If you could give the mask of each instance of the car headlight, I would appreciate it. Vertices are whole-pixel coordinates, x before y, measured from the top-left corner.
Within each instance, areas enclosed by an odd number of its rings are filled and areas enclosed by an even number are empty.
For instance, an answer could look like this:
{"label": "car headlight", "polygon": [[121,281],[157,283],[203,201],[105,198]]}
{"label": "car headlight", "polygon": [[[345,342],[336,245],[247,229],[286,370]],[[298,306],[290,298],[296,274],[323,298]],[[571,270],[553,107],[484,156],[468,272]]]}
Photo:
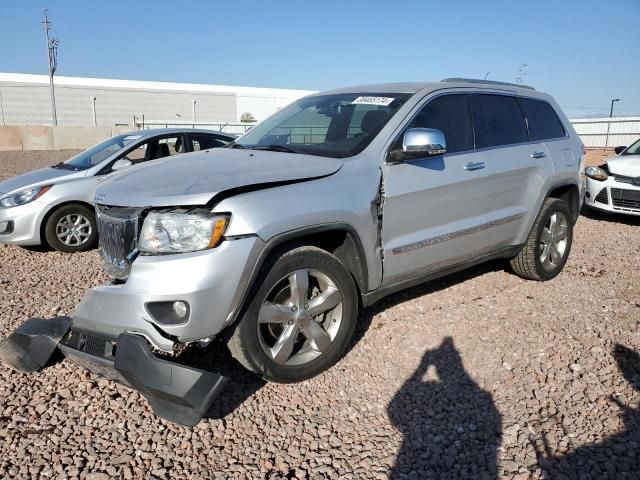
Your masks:
{"label": "car headlight", "polygon": [[608,177],[608,173],[603,169],[599,167],[593,166],[591,166],[586,168],[585,173],[588,177],[595,180],[602,181],[606,180]]}
{"label": "car headlight", "polygon": [[40,197],[50,189],[52,185],[46,185],[23,190],[0,197],[0,208],[8,208],[23,205],[35,200]]}
{"label": "car headlight", "polygon": [[169,212],[151,212],[146,217],[140,234],[139,251],[149,253],[173,253],[199,251],[216,247],[220,242],[228,224],[229,216],[209,213]]}

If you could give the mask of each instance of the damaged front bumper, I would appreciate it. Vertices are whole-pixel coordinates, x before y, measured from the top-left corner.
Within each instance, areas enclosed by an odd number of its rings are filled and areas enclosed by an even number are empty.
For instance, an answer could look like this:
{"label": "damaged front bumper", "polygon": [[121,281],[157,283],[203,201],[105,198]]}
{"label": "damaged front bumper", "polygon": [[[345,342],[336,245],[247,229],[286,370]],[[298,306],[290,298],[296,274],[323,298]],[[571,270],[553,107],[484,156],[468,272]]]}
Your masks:
{"label": "damaged front bumper", "polygon": [[173,422],[188,426],[195,426],[205,414],[226,383],[227,378],[214,372],[197,369],[158,357],[152,351],[146,339],[134,334],[124,333],[113,339],[97,336],[90,332],[74,329],[72,319],[68,317],[59,317],[49,320],[30,318],[0,343],[0,360],[18,371],[29,373],[45,367],[58,350],[68,358],[91,371],[126,385],[140,392],[147,400],[157,415]]}

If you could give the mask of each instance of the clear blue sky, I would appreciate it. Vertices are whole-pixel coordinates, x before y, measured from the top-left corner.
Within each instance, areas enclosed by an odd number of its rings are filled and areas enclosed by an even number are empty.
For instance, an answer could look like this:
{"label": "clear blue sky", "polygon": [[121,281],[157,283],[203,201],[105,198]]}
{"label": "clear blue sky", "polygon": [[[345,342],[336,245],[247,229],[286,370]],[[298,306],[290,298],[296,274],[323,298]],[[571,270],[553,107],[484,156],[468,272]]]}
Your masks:
{"label": "clear blue sky", "polygon": [[640,0],[504,0],[304,1],[174,1],[0,0],[0,72],[47,73],[46,51],[41,22],[43,9],[47,6],[60,41],[58,75],[295,88],[319,90],[357,84],[392,81],[435,80],[453,76],[483,78],[487,71],[492,80],[514,81],[519,65],[528,63],[526,83],[553,94],[571,117],[608,112],[610,98],[619,97],[616,113],[640,115]]}

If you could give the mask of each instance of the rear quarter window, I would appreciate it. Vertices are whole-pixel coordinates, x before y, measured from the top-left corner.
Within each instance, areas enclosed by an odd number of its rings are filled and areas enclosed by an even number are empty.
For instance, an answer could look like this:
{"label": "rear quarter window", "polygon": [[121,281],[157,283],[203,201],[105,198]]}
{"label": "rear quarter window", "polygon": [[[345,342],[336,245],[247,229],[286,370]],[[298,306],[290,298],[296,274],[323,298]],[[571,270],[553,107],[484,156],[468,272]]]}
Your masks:
{"label": "rear quarter window", "polygon": [[566,132],[554,109],[547,102],[529,98],[519,98],[525,112],[527,118],[530,138],[532,140],[542,140],[565,137]]}
{"label": "rear quarter window", "polygon": [[470,98],[474,123],[476,148],[482,148],[528,142],[527,128],[524,115],[517,99],[511,96],[488,94],[471,94]]}

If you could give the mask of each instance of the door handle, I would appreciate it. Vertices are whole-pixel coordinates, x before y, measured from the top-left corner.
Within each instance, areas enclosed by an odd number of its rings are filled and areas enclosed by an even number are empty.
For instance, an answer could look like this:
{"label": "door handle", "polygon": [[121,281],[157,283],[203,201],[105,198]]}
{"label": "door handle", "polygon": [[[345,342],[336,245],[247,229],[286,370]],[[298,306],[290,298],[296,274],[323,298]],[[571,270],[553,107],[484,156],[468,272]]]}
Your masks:
{"label": "door handle", "polygon": [[542,158],[546,157],[546,153],[543,151],[535,151],[529,156],[534,159]]}
{"label": "door handle", "polygon": [[472,171],[479,170],[485,168],[485,162],[470,162],[464,165],[464,169],[468,171]]}

